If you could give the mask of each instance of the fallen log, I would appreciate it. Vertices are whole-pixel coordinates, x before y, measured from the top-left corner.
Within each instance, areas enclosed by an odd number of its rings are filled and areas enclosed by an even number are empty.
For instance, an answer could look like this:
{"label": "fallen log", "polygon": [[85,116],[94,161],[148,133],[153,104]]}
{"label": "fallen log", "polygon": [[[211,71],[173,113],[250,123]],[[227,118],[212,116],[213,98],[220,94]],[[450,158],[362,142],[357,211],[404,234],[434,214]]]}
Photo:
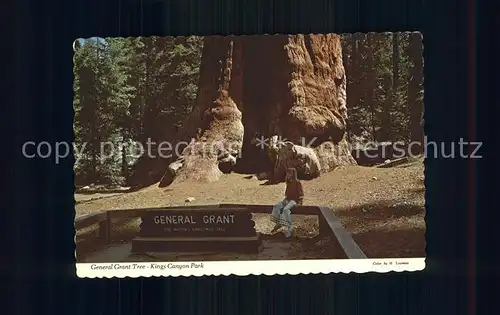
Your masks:
{"label": "fallen log", "polygon": [[410,162],[409,161],[408,157],[404,157],[402,158],[396,159],[386,163],[378,165],[375,167],[382,168],[387,168],[396,166],[404,164],[408,162]]}

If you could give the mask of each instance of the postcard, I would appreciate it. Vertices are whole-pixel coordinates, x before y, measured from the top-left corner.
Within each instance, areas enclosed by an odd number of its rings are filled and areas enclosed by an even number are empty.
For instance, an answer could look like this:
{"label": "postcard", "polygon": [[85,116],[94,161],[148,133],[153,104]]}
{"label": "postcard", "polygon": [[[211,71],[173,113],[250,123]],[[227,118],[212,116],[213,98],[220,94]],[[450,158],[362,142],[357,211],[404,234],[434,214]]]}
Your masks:
{"label": "postcard", "polygon": [[415,32],[394,33],[267,35],[244,36],[91,38],[74,41],[74,85],[75,233],[77,275],[83,278],[122,277],[233,275],[267,275],[366,272],[416,271],[425,269],[426,246],[424,162],[425,158],[423,50],[422,34]]}

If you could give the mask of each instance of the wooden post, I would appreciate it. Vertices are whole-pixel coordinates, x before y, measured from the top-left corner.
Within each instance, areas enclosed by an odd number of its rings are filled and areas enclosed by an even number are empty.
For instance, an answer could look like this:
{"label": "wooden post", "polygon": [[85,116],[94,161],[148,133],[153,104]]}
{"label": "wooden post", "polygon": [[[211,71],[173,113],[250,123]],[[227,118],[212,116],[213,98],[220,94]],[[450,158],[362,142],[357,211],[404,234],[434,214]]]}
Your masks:
{"label": "wooden post", "polygon": [[343,250],[348,259],[363,259],[368,257],[364,253],[355,242],[350,234],[345,229],[342,225],[339,220],[332,212],[329,208],[325,207],[319,207],[323,217],[327,223],[330,229],[335,236],[340,246]]}
{"label": "wooden post", "polygon": [[99,229],[98,227],[99,238],[105,242],[107,245],[110,241],[111,227],[111,217],[109,212],[106,212],[106,216],[105,219],[99,222]]}
{"label": "wooden post", "polygon": [[319,234],[324,237],[329,236],[333,234],[332,230],[331,230],[329,225],[325,218],[322,214],[323,213],[319,212],[317,218],[318,216],[319,228]]}

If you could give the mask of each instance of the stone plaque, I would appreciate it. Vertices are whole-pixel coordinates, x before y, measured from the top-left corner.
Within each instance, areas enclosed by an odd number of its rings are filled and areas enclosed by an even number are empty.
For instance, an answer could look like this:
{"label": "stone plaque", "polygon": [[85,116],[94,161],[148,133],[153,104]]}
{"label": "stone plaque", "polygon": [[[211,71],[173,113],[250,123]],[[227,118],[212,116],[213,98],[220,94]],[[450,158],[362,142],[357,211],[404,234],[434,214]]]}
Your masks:
{"label": "stone plaque", "polygon": [[161,252],[259,252],[262,248],[262,241],[260,235],[255,230],[255,224],[249,211],[245,208],[219,208],[191,209],[149,210],[142,215],[139,236],[132,241],[132,253]]}
{"label": "stone plaque", "polygon": [[212,209],[210,210],[173,210],[149,211],[142,216],[142,220],[140,234],[141,237],[235,237],[256,236],[255,224],[250,213],[233,209]]}

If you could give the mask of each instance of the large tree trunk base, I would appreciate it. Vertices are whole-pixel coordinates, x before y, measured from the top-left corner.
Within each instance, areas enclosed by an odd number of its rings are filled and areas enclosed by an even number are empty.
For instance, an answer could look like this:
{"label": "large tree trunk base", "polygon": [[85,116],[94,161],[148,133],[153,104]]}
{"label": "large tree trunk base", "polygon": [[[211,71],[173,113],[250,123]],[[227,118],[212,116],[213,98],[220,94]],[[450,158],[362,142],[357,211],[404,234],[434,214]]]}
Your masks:
{"label": "large tree trunk base", "polygon": [[222,174],[218,166],[217,158],[209,158],[201,156],[190,156],[186,157],[184,166],[176,175],[174,182],[181,181],[189,181],[206,183],[213,182],[218,180]]}
{"label": "large tree trunk base", "polygon": [[330,141],[324,142],[319,146],[314,149],[322,167],[322,173],[328,172],[338,167],[345,166],[358,165],[352,156],[347,140],[345,138],[336,144]]}
{"label": "large tree trunk base", "polygon": [[348,142],[344,139],[335,145],[332,141],[324,142],[316,148],[312,148],[295,145],[290,142],[283,146],[279,149],[277,161],[275,167],[270,176],[270,183],[276,184],[285,181],[287,168],[296,168],[298,179],[303,180],[310,180],[318,177],[322,174],[333,170],[338,167],[345,166],[357,165],[349,150]]}
{"label": "large tree trunk base", "polygon": [[[229,37],[205,37],[200,74],[199,91],[196,108],[187,128],[199,128],[197,143],[181,156],[182,165],[172,163],[159,186],[181,181],[212,182],[219,179],[223,173],[232,171],[225,166],[235,164],[236,158],[241,156],[240,168],[247,170],[254,168],[254,172],[261,172],[264,164],[259,158],[265,155],[253,148],[250,140],[255,131],[266,137],[277,135],[291,142],[291,146],[280,154],[279,164],[270,163],[273,181],[283,181],[287,166],[297,168],[298,176],[305,179],[314,178],[337,167],[356,164],[349,150],[345,136],[347,116],[346,107],[346,80],[339,35],[334,34],[292,35]],[[199,144],[217,142],[224,145],[214,156],[196,148]],[[309,147],[303,140],[317,138],[317,142]]]}
{"label": "large tree trunk base", "polygon": [[160,182],[158,187],[165,187],[175,182],[181,182],[186,181],[202,183],[207,183],[217,181],[223,173],[219,168],[219,164],[228,160],[228,156],[234,159],[234,157],[211,143],[201,141],[197,141],[190,144],[183,152],[182,156],[176,161],[170,164],[167,171]]}

